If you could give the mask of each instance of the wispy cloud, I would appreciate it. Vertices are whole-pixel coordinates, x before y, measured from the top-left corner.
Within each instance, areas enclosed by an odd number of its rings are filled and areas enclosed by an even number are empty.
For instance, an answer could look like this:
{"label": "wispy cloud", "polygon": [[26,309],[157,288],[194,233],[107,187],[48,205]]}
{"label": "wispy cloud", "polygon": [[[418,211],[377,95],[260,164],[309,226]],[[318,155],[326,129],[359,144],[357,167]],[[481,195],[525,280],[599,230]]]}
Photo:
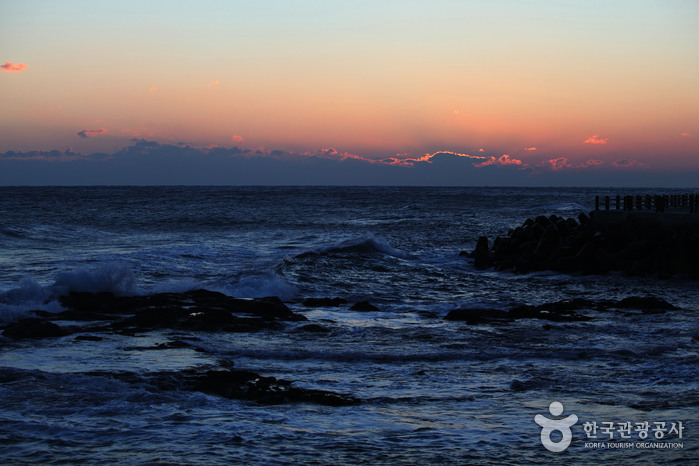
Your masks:
{"label": "wispy cloud", "polygon": [[15,64],[16,63],[8,62],[6,61],[4,64],[0,65],[0,71],[5,72],[20,72],[28,68],[28,65],[27,65],[23,63],[19,63]]}
{"label": "wispy cloud", "polygon": [[401,157],[394,157],[380,160],[380,162],[390,165],[412,166],[418,163],[432,163],[434,158],[439,156],[448,155],[472,159],[482,160],[487,158],[482,156],[474,156],[467,154],[446,150],[442,150],[429,154],[429,153],[417,158]]}
{"label": "wispy cloud", "polygon": [[148,92],[154,92],[158,90],[158,86],[156,85],[151,86],[148,90],[150,91]]}
{"label": "wispy cloud", "polygon": [[598,135],[593,135],[584,141],[584,143],[589,144],[607,144],[608,142],[608,138],[602,138]]}
{"label": "wispy cloud", "polygon": [[496,166],[517,166],[526,167],[521,160],[514,158],[507,154],[504,154],[498,158],[492,156],[483,162],[474,165],[479,168],[491,165]]}
{"label": "wispy cloud", "polygon": [[691,135],[691,133],[687,132],[683,132],[679,134],[681,135],[679,136],[687,137]]}
{"label": "wispy cloud", "polygon": [[242,136],[235,134],[233,135],[232,135],[231,139],[236,142],[243,142],[243,140],[244,140]]}
{"label": "wispy cloud", "polygon": [[544,167],[556,171],[570,169],[582,169],[596,166],[600,165],[604,165],[604,162],[600,160],[592,159],[582,162],[577,162],[577,163],[569,161],[566,157],[558,157],[560,158],[551,159],[543,163]]}
{"label": "wispy cloud", "polygon": [[211,88],[212,87],[216,86],[220,84],[220,81],[218,80],[213,80],[215,81],[210,82],[207,87]]}
{"label": "wispy cloud", "polygon": [[58,150],[42,151],[36,151],[38,150],[23,152],[18,152],[10,151],[0,154],[0,160],[41,160],[50,162],[54,162],[58,161],[63,162],[87,158],[84,155],[74,152],[70,148],[62,152]]}
{"label": "wispy cloud", "polygon": [[87,138],[98,135],[107,133],[107,130],[104,128],[99,128],[97,129],[86,129],[76,132],[76,135],[80,137],[81,138]]}
{"label": "wispy cloud", "polygon": [[538,149],[535,147],[528,147],[523,149],[526,151],[535,151]]}
{"label": "wispy cloud", "polygon": [[635,160],[629,159],[625,159],[623,160],[619,160],[612,162],[612,166],[618,168],[649,168],[646,164]]}

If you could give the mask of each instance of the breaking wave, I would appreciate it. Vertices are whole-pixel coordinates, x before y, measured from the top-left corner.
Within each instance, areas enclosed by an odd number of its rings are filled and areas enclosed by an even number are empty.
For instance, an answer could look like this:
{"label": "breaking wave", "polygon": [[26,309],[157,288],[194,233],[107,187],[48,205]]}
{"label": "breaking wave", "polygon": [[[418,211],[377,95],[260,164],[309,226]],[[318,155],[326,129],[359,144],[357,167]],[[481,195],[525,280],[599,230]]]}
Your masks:
{"label": "breaking wave", "polygon": [[361,254],[382,254],[403,259],[408,259],[412,255],[394,248],[385,239],[376,236],[371,233],[368,233],[360,237],[349,239],[341,242],[302,253],[295,257],[302,258],[314,255],[337,254],[350,254],[354,253]]}

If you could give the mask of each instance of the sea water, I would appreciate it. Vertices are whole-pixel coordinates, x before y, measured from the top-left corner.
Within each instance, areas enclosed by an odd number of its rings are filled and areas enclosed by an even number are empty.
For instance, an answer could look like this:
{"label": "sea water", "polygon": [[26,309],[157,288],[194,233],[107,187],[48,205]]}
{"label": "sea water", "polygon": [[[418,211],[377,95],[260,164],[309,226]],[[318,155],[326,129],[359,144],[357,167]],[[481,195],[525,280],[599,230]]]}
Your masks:
{"label": "sea water", "polygon": [[[618,274],[588,276],[543,272],[523,275],[477,269],[458,252],[472,250],[481,234],[493,239],[537,215],[575,216],[593,209],[595,195],[637,193],[581,188],[179,187],[0,187],[0,325],[30,316],[33,310],[62,311],[56,297],[71,291],[107,291],[126,296],[204,288],[243,298],[279,296],[291,309],[330,330],[324,334],[295,331],[302,323],[287,323],[285,329],[250,333],[154,332],[132,336],[109,334],[101,341],[77,341],[74,335],[54,339],[14,341],[0,336],[0,456],[4,463],[320,463],[515,463],[692,460],[699,456],[697,283],[689,280],[628,277]],[[147,384],[128,383],[104,374],[128,371],[139,373],[213,366],[221,363],[292,381],[298,386],[352,394],[362,401],[355,407],[331,407],[308,404],[261,405],[188,391],[160,391]],[[564,323],[525,319],[510,323],[473,325],[442,320],[452,308],[501,308],[581,297],[597,300],[647,295],[662,298],[682,309],[660,314],[585,310],[591,321]],[[535,415],[551,416],[548,405],[556,400],[578,418],[570,447],[556,454],[543,447]],[[309,297],[340,297],[351,303],[368,300],[380,311],[354,312],[347,306],[308,308],[301,303]],[[199,348],[146,349],[175,337]],[[651,425],[645,441],[635,429],[625,438],[618,424]],[[664,436],[659,439],[651,427],[664,421]]]}

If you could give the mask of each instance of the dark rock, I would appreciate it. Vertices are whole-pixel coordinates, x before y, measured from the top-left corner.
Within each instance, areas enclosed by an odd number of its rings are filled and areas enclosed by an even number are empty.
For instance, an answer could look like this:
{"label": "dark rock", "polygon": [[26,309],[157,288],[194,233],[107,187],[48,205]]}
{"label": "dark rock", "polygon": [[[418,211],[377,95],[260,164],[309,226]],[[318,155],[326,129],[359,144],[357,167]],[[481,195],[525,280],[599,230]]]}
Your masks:
{"label": "dark rock", "polygon": [[538,217],[537,222],[528,229],[528,235],[530,240],[538,243],[538,242],[543,235],[545,231],[545,226],[550,222],[544,217]]}
{"label": "dark rock", "polygon": [[71,333],[52,322],[47,322],[37,318],[26,318],[17,322],[9,324],[3,332],[4,336],[15,339],[34,338],[47,338],[64,336]]}
{"label": "dark rock", "polygon": [[113,313],[107,313],[76,310],[67,310],[54,314],[53,318],[57,320],[65,320],[85,322],[109,320],[117,320],[123,317]]}
{"label": "dark rock", "polygon": [[630,308],[642,310],[654,309],[677,310],[677,307],[660,298],[649,296],[643,297],[633,296],[622,299],[618,302],[615,307],[622,308]]}
{"label": "dark rock", "polygon": [[110,293],[72,293],[59,299],[68,310],[56,315],[58,318],[76,320],[118,320],[111,325],[113,329],[123,332],[138,332],[159,329],[174,329],[194,331],[253,331],[265,328],[279,328],[278,321],[302,321],[307,319],[303,316],[292,312],[282,301],[275,297],[252,299],[238,299],[216,292],[204,290],[195,290],[182,293],[163,293],[145,296],[125,297],[117,297]]}
{"label": "dark rock", "polygon": [[74,338],[75,341],[92,341],[96,342],[99,341],[103,341],[103,338],[99,336],[93,335],[79,335]]}
{"label": "dark rock", "polygon": [[76,311],[88,313],[94,313],[111,312],[115,297],[113,293],[105,292],[96,293],[82,292],[71,292],[67,295],[59,297],[59,301],[62,306]]}
{"label": "dark rock", "polygon": [[642,309],[642,313],[645,314],[662,314],[668,312],[664,309]]}
{"label": "dark rock", "polygon": [[337,307],[344,304],[347,304],[347,300],[337,297],[333,298],[309,298],[304,301],[303,305],[307,307]]}
{"label": "dark rock", "polygon": [[140,374],[132,372],[111,372],[97,371],[88,373],[88,375],[114,378],[129,383],[144,387],[150,386],[152,391],[180,391],[185,390],[196,391],[226,398],[252,401],[262,404],[275,404],[304,402],[332,406],[343,406],[359,404],[359,400],[351,395],[321,390],[294,387],[291,382],[270,377],[265,377],[252,371],[223,369],[201,370],[191,369],[177,372],[169,371]]}
{"label": "dark rock", "polygon": [[184,348],[188,348],[193,349],[196,351],[203,352],[202,350],[194,346],[190,343],[182,340],[172,340],[166,342],[150,346],[130,346],[123,349],[133,351],[159,350],[163,350]]}
{"label": "dark rock", "polygon": [[380,309],[367,301],[362,301],[353,305],[350,309],[350,310],[366,312],[373,312],[380,311]]}
{"label": "dark rock", "polygon": [[510,384],[510,389],[517,392],[526,391],[537,388],[536,382],[530,381],[522,381],[514,378]]}
{"label": "dark rock", "polygon": [[215,394],[226,398],[254,400],[264,404],[278,404],[292,402],[309,402],[323,405],[336,406],[341,406],[357,404],[358,400],[354,397],[321,390],[304,389],[293,387],[290,382],[270,377],[263,377],[251,371],[211,370],[195,377],[190,382],[193,389],[204,393]]}
{"label": "dark rock", "polygon": [[234,313],[245,313],[258,316],[266,320],[295,321],[302,321],[307,319],[304,316],[293,313],[278,297],[269,297],[253,299],[238,299],[226,297],[226,303],[224,308]]}
{"label": "dark rock", "polygon": [[512,322],[519,319],[539,319],[558,322],[571,322],[591,320],[591,317],[575,312],[580,309],[591,309],[597,307],[597,303],[583,298],[542,304],[537,306],[529,305],[516,306],[506,311],[494,309],[457,309],[450,311],[444,319],[455,321],[466,321],[469,325],[487,323],[503,323]]}
{"label": "dark rock", "polygon": [[487,237],[482,236],[478,239],[476,247],[471,256],[474,258],[474,263],[475,267],[481,269],[489,267],[492,265],[492,261],[489,255],[489,246]]}

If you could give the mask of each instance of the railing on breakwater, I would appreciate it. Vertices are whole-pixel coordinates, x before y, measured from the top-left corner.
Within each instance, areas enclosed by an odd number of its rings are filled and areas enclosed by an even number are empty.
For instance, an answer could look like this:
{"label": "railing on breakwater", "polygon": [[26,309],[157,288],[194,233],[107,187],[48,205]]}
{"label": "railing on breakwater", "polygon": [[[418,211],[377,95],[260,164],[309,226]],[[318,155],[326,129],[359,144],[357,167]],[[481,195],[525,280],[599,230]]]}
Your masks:
{"label": "railing on breakwater", "polygon": [[693,214],[699,213],[699,194],[657,194],[653,195],[647,194],[645,195],[617,195],[613,197],[607,196],[595,196],[595,210],[610,210],[613,206],[616,210],[631,211],[653,211],[657,212],[674,211],[683,212]]}

